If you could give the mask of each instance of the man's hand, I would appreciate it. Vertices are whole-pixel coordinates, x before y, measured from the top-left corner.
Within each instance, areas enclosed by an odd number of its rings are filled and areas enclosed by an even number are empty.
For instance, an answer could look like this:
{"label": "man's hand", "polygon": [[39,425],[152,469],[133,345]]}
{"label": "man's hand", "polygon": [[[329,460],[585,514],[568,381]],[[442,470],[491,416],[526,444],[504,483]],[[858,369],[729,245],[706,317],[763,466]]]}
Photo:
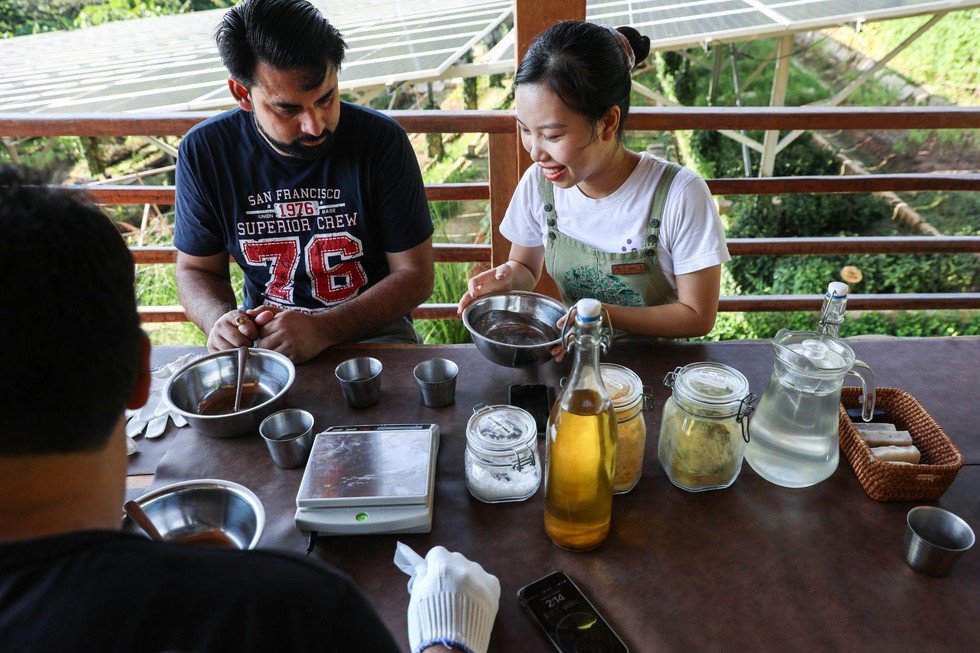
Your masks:
{"label": "man's hand", "polygon": [[220,316],[208,334],[207,347],[211,352],[252,345],[259,336],[259,328],[254,319],[247,314],[247,312],[235,309]]}
{"label": "man's hand", "polygon": [[323,320],[330,318],[327,314],[309,315],[299,311],[264,306],[245,311],[258,327],[258,347],[272,350],[284,354],[295,363],[303,363],[313,358],[333,343],[327,341],[324,332]]}

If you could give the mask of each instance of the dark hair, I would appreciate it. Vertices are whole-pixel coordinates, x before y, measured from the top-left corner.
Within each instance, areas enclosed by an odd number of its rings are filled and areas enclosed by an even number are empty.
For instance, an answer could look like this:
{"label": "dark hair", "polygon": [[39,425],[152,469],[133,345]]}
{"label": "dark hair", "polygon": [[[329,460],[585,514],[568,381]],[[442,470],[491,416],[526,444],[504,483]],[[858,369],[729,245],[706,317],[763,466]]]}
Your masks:
{"label": "dark hair", "polygon": [[0,455],[63,453],[96,450],[103,446],[123,413],[133,388],[139,367],[142,335],[136,308],[133,259],[115,224],[95,207],[81,203],[66,192],[43,187],[39,175],[8,165],[0,165],[0,278],[4,278],[7,310],[0,329],[5,347],[0,378]]}
{"label": "dark hair", "polygon": [[[585,117],[593,124],[597,124],[612,106],[620,106],[621,117],[617,136],[622,137],[629,109],[632,78],[628,60],[619,39],[608,28],[589,22],[568,20],[558,23],[537,36],[520,62],[515,76],[514,85],[527,84],[545,84],[571,110]],[[650,53],[650,40],[631,27],[620,27],[616,30],[626,38],[633,51],[636,64],[642,62]]]}
{"label": "dark hair", "polygon": [[255,85],[254,73],[257,63],[261,61],[279,70],[302,70],[307,72],[308,78],[304,90],[311,90],[323,83],[329,69],[339,70],[344,59],[347,46],[338,30],[307,0],[246,0],[225,13],[216,31],[216,41],[221,58],[231,77],[250,89]]}

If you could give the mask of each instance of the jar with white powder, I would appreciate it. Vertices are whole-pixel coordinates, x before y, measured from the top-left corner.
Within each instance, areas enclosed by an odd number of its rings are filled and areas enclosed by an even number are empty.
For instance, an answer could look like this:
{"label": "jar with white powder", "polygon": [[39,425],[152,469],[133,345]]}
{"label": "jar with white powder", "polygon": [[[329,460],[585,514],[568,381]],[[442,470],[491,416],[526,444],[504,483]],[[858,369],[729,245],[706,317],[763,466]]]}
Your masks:
{"label": "jar with white powder", "polygon": [[475,407],[466,429],[466,447],[464,455],[465,475],[468,490],[478,500],[489,503],[521,501],[533,495],[540,485],[541,473],[541,463],[538,450],[536,424],[531,414],[520,408],[509,405],[489,405],[482,404]]}

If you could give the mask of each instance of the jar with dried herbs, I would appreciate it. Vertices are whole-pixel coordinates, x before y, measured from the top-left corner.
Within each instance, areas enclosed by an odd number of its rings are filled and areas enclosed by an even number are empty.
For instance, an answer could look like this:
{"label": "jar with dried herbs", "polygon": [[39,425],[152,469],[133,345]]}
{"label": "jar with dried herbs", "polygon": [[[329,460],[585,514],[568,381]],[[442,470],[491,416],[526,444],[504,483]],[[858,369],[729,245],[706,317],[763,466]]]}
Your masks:
{"label": "jar with dried herbs", "polygon": [[750,393],[747,379],[735,369],[719,363],[696,363],[675,369],[664,381],[672,390],[672,395],[664,405],[658,454],[662,466],[673,484],[690,492],[730,487],[740,473],[748,430],[747,423],[755,397]]}

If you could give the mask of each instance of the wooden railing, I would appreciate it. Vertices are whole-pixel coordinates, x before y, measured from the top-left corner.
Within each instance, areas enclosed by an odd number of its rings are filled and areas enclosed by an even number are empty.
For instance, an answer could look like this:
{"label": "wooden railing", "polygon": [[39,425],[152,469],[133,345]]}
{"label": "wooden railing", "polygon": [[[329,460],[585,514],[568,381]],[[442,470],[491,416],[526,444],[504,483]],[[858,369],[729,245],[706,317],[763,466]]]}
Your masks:
{"label": "wooden railing", "polygon": [[[980,109],[967,107],[737,108],[642,108],[631,110],[628,127],[633,130],[767,130],[980,129]],[[512,111],[390,111],[391,115],[410,133],[486,133],[489,141],[489,182],[427,185],[426,191],[429,201],[464,200],[489,200],[493,230],[490,245],[435,244],[436,263],[459,262],[495,265],[506,260],[510,245],[500,236],[498,227],[520,175],[519,145]],[[708,179],[708,186],[715,195],[753,195],[805,193],[860,193],[890,191],[980,191],[980,173],[958,174],[910,174]],[[58,115],[0,114],[0,137],[91,136],[180,136],[211,113],[181,113],[177,114],[62,114]],[[873,238],[803,238],[729,239],[729,250],[733,256],[841,254],[980,253],[980,237],[923,237]],[[980,309],[980,292],[935,294],[851,295],[848,308],[857,310]],[[94,201],[104,204],[174,204],[174,186],[141,186],[98,184],[83,187]],[[812,310],[819,307],[819,295],[781,295],[777,296],[725,296],[720,301],[720,311],[773,311]],[[172,247],[133,247],[137,264],[174,264],[177,253]],[[178,307],[140,307],[144,321],[186,321],[186,314]],[[423,304],[413,314],[419,319],[456,319],[455,304]]]}

